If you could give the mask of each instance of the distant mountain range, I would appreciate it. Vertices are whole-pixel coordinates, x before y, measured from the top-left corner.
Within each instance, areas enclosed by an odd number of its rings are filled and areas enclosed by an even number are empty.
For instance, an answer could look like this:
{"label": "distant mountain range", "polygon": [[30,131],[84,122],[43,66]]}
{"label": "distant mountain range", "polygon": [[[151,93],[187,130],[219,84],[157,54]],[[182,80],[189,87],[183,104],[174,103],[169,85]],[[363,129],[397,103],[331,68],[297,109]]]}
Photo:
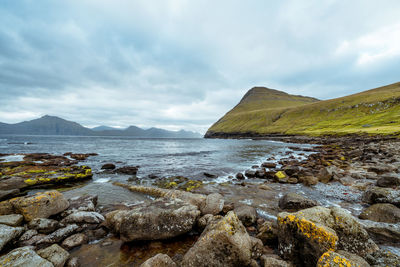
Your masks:
{"label": "distant mountain range", "polygon": [[65,120],[61,118],[53,116],[46,115],[42,117],[30,121],[26,121],[14,124],[0,123],[0,134],[38,135],[67,135],[90,136],[128,136],[146,138],[198,138],[202,136],[198,133],[183,130],[177,131],[170,131],[158,128],[142,129],[135,126],[131,126],[125,129],[119,129],[106,126],[101,126],[90,129],[83,126],[75,122]]}

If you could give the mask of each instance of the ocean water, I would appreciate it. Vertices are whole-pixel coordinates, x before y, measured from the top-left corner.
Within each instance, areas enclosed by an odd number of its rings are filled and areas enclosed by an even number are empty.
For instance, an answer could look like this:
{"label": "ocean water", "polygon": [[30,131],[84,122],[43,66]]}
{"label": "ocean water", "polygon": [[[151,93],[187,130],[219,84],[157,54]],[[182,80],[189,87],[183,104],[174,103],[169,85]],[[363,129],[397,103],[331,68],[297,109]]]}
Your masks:
{"label": "ocean water", "polygon": [[67,152],[82,153],[98,153],[98,156],[89,157],[83,164],[91,166],[95,172],[100,170],[102,164],[111,162],[119,166],[140,166],[138,176],[145,177],[151,173],[162,177],[180,175],[195,178],[205,178],[203,173],[207,172],[218,176],[221,180],[265,161],[272,156],[278,159],[284,156],[286,152],[291,150],[287,147],[294,145],[281,142],[262,140],[243,140],[197,139],[143,139],[124,137],[89,137],[67,136],[0,136],[0,153],[35,153],[42,152],[56,154],[63,154]]}

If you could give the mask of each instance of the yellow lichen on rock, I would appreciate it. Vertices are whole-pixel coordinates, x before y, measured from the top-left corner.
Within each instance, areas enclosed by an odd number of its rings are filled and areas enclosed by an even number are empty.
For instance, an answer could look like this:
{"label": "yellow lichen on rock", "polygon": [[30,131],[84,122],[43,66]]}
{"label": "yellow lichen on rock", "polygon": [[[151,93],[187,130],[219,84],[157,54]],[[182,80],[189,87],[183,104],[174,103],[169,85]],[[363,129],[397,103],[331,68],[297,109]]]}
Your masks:
{"label": "yellow lichen on rock", "polygon": [[279,171],[275,173],[275,176],[279,179],[283,179],[287,177],[285,173],[281,171]]}
{"label": "yellow lichen on rock", "polygon": [[317,267],[354,267],[359,266],[353,262],[342,255],[339,254],[335,252],[325,252],[320,258],[317,263]]}

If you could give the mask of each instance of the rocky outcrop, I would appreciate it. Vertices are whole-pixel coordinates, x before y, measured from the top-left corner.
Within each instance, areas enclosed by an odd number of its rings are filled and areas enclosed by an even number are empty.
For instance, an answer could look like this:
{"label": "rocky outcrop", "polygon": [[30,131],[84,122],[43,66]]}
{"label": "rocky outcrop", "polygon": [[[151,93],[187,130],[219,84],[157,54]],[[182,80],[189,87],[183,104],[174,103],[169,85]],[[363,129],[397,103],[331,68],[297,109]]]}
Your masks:
{"label": "rocky outcrop", "polygon": [[54,265],[50,262],[46,260],[41,257],[30,247],[22,247],[13,250],[7,254],[1,257],[0,258],[0,266],[7,267],[53,267]]}
{"label": "rocky outcrop", "polygon": [[130,191],[144,193],[156,197],[161,197],[173,199],[179,199],[185,202],[198,207],[203,215],[211,211],[216,214],[223,210],[223,201],[219,194],[211,194],[208,196],[201,194],[192,193],[179,190],[173,190],[141,186],[130,186],[125,184],[117,183],[117,182],[112,184],[119,186],[129,189]]}
{"label": "rocky outcrop", "polygon": [[279,200],[279,207],[284,210],[286,210],[291,212],[313,207],[318,205],[318,201],[308,199],[302,196],[295,193],[289,193],[285,195]]}
{"label": "rocky outcrop", "polygon": [[253,262],[252,257],[252,251],[253,245],[251,239],[243,225],[235,213],[231,211],[222,219],[208,225],[192,248],[184,255],[181,265],[183,267],[219,266],[251,266]]}
{"label": "rocky outcrop", "polygon": [[106,226],[115,233],[118,234],[123,241],[144,240],[154,240],[171,238],[188,232],[192,229],[200,214],[200,212],[196,206],[186,203],[179,199],[170,199],[162,198],[156,200],[150,204],[144,204],[137,206],[130,210],[119,210],[111,212],[106,215]]}
{"label": "rocky outcrop", "polygon": [[284,259],[291,260],[298,264],[315,265],[323,253],[340,249],[361,255],[365,255],[377,249],[377,246],[369,239],[369,235],[357,221],[357,220],[344,210],[336,207],[328,208],[319,206],[292,213],[280,213],[278,216],[278,224],[279,252]]}

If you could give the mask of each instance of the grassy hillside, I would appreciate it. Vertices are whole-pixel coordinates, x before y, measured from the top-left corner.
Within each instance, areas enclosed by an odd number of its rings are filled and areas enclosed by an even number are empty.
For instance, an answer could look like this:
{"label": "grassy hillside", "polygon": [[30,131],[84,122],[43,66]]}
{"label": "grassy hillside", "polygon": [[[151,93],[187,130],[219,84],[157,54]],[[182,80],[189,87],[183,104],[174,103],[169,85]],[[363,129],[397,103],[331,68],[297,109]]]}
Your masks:
{"label": "grassy hillside", "polygon": [[[314,99],[288,95],[282,92],[269,90],[267,94],[262,97],[255,97],[245,100],[246,96],[240,103],[217,122],[207,131],[207,136],[224,133],[245,133],[268,134],[276,133],[285,134],[322,135],[327,134],[343,134],[358,133],[381,134],[400,134],[400,82],[390,85],[335,99],[318,102]],[[298,101],[289,102],[288,97],[298,97]],[[274,102],[273,97],[277,97]]]}

